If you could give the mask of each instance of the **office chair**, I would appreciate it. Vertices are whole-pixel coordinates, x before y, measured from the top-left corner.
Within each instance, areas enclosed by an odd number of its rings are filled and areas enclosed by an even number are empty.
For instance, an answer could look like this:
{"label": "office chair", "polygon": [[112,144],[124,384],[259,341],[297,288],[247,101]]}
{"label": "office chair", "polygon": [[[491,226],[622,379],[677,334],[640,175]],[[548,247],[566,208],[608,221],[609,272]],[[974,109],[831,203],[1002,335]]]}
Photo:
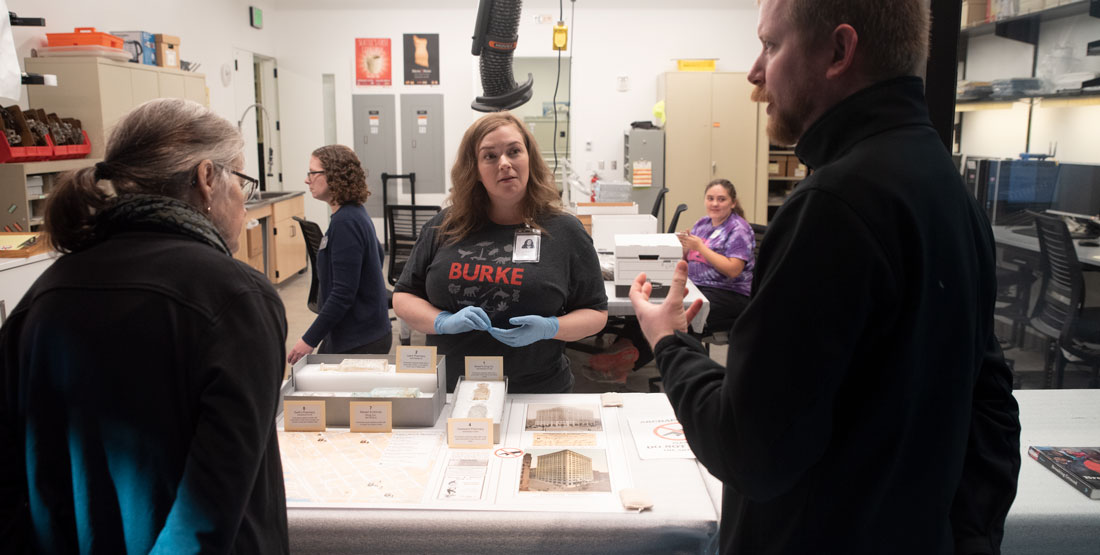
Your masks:
{"label": "office chair", "polygon": [[663,188],[658,192],[651,211],[652,216],[660,221],[660,216],[661,210],[663,206],[666,194],[670,191],[667,187]]}
{"label": "office chair", "polygon": [[323,234],[318,224],[304,219],[298,216],[293,216],[293,219],[299,223],[306,246],[308,259],[311,271],[311,284],[307,299],[307,306],[313,313],[319,313],[318,298],[318,290],[317,255],[323,236]]}
{"label": "office chair", "polygon": [[1041,291],[1030,324],[1037,331],[1048,338],[1045,369],[1045,386],[1062,388],[1066,362],[1083,363],[1092,368],[1090,387],[1100,387],[1100,308],[1084,308],[1085,289],[1081,266],[1068,227],[1060,218],[1038,215],[1036,221],[1040,250]]}
{"label": "office chair", "polygon": [[[389,264],[387,271],[387,280],[391,286],[395,285],[409,258],[424,225],[440,211],[440,206],[414,205],[386,205],[385,209],[387,233]],[[408,346],[411,342],[411,330],[405,322],[401,320],[401,328],[399,338],[400,344]]]}
{"label": "office chair", "polygon": [[677,207],[668,227],[667,233],[675,233],[678,222],[679,217],[681,213],[686,211],[688,208],[686,204],[681,203]]}

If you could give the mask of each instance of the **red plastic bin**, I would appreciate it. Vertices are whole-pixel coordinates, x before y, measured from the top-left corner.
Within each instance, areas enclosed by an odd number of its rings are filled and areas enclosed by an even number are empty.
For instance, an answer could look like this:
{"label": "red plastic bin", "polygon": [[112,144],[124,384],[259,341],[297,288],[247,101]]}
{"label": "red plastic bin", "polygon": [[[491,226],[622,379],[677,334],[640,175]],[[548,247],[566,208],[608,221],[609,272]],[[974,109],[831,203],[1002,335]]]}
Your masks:
{"label": "red plastic bin", "polygon": [[95,27],[79,27],[74,29],[74,33],[47,33],[48,47],[67,46],[90,45],[105,46],[121,50],[125,41],[120,37],[115,36],[108,33],[96,32]]}
{"label": "red plastic bin", "polygon": [[53,146],[11,147],[6,140],[0,139],[0,163],[19,163],[46,160],[53,156]]}
{"label": "red plastic bin", "polygon": [[52,146],[53,151],[52,160],[59,160],[83,158],[90,154],[91,150],[90,140],[85,130],[81,130],[84,138],[83,144],[77,145],[53,145],[52,138],[47,136],[49,142]]}

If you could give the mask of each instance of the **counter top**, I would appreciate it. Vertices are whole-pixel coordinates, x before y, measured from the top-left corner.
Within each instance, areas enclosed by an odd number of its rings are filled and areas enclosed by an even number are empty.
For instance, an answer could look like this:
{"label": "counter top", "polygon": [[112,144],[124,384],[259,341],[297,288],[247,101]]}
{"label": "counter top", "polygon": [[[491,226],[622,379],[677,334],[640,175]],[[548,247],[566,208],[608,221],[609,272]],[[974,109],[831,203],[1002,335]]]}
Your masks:
{"label": "counter top", "polygon": [[305,194],[305,191],[263,191],[259,193],[262,196],[256,200],[245,204],[246,210],[250,211],[254,209],[270,205],[297,197]]}

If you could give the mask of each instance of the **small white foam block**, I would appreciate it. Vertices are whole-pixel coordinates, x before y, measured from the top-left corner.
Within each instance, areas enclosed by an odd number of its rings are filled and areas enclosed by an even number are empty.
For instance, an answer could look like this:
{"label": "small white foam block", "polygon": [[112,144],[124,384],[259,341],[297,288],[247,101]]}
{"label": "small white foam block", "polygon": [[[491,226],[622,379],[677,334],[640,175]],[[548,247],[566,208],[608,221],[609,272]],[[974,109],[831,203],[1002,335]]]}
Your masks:
{"label": "small white foam block", "polygon": [[357,372],[386,372],[389,368],[386,359],[344,359],[340,364],[340,371]]}
{"label": "small white foam block", "polygon": [[621,394],[617,392],[609,392],[601,394],[601,402],[603,407],[623,407],[623,399]]}
{"label": "small white foam block", "polygon": [[422,394],[430,395],[436,391],[437,386],[435,374],[396,373],[391,365],[385,372],[343,371],[321,371],[321,364],[307,364],[294,373],[295,390],[303,392],[368,392],[378,387],[396,388],[418,388]]}
{"label": "small white foam block", "polygon": [[628,510],[640,512],[653,507],[652,499],[649,493],[644,490],[636,488],[625,488],[619,491],[620,499],[624,507]]}
{"label": "small white foam block", "polygon": [[[452,418],[490,418],[495,422],[500,422],[504,406],[504,399],[506,395],[506,381],[491,381],[463,380],[454,395],[454,407],[452,411]],[[489,394],[487,399],[474,399],[474,393],[482,384],[486,384]],[[476,416],[469,413],[476,407],[484,407],[484,415],[480,409],[476,411]]]}

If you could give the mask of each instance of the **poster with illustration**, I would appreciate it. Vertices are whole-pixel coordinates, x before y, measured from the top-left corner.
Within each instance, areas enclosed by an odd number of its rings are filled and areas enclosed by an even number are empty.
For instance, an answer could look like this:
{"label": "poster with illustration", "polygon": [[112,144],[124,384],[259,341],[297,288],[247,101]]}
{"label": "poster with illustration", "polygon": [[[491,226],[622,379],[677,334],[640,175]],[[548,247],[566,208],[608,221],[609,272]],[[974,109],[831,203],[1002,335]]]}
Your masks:
{"label": "poster with illustration", "polygon": [[357,86],[392,86],[391,38],[356,38],[356,60],[355,73]]}
{"label": "poster with illustration", "polygon": [[439,85],[440,81],[439,48],[439,34],[404,34],[404,72],[406,85]]}

